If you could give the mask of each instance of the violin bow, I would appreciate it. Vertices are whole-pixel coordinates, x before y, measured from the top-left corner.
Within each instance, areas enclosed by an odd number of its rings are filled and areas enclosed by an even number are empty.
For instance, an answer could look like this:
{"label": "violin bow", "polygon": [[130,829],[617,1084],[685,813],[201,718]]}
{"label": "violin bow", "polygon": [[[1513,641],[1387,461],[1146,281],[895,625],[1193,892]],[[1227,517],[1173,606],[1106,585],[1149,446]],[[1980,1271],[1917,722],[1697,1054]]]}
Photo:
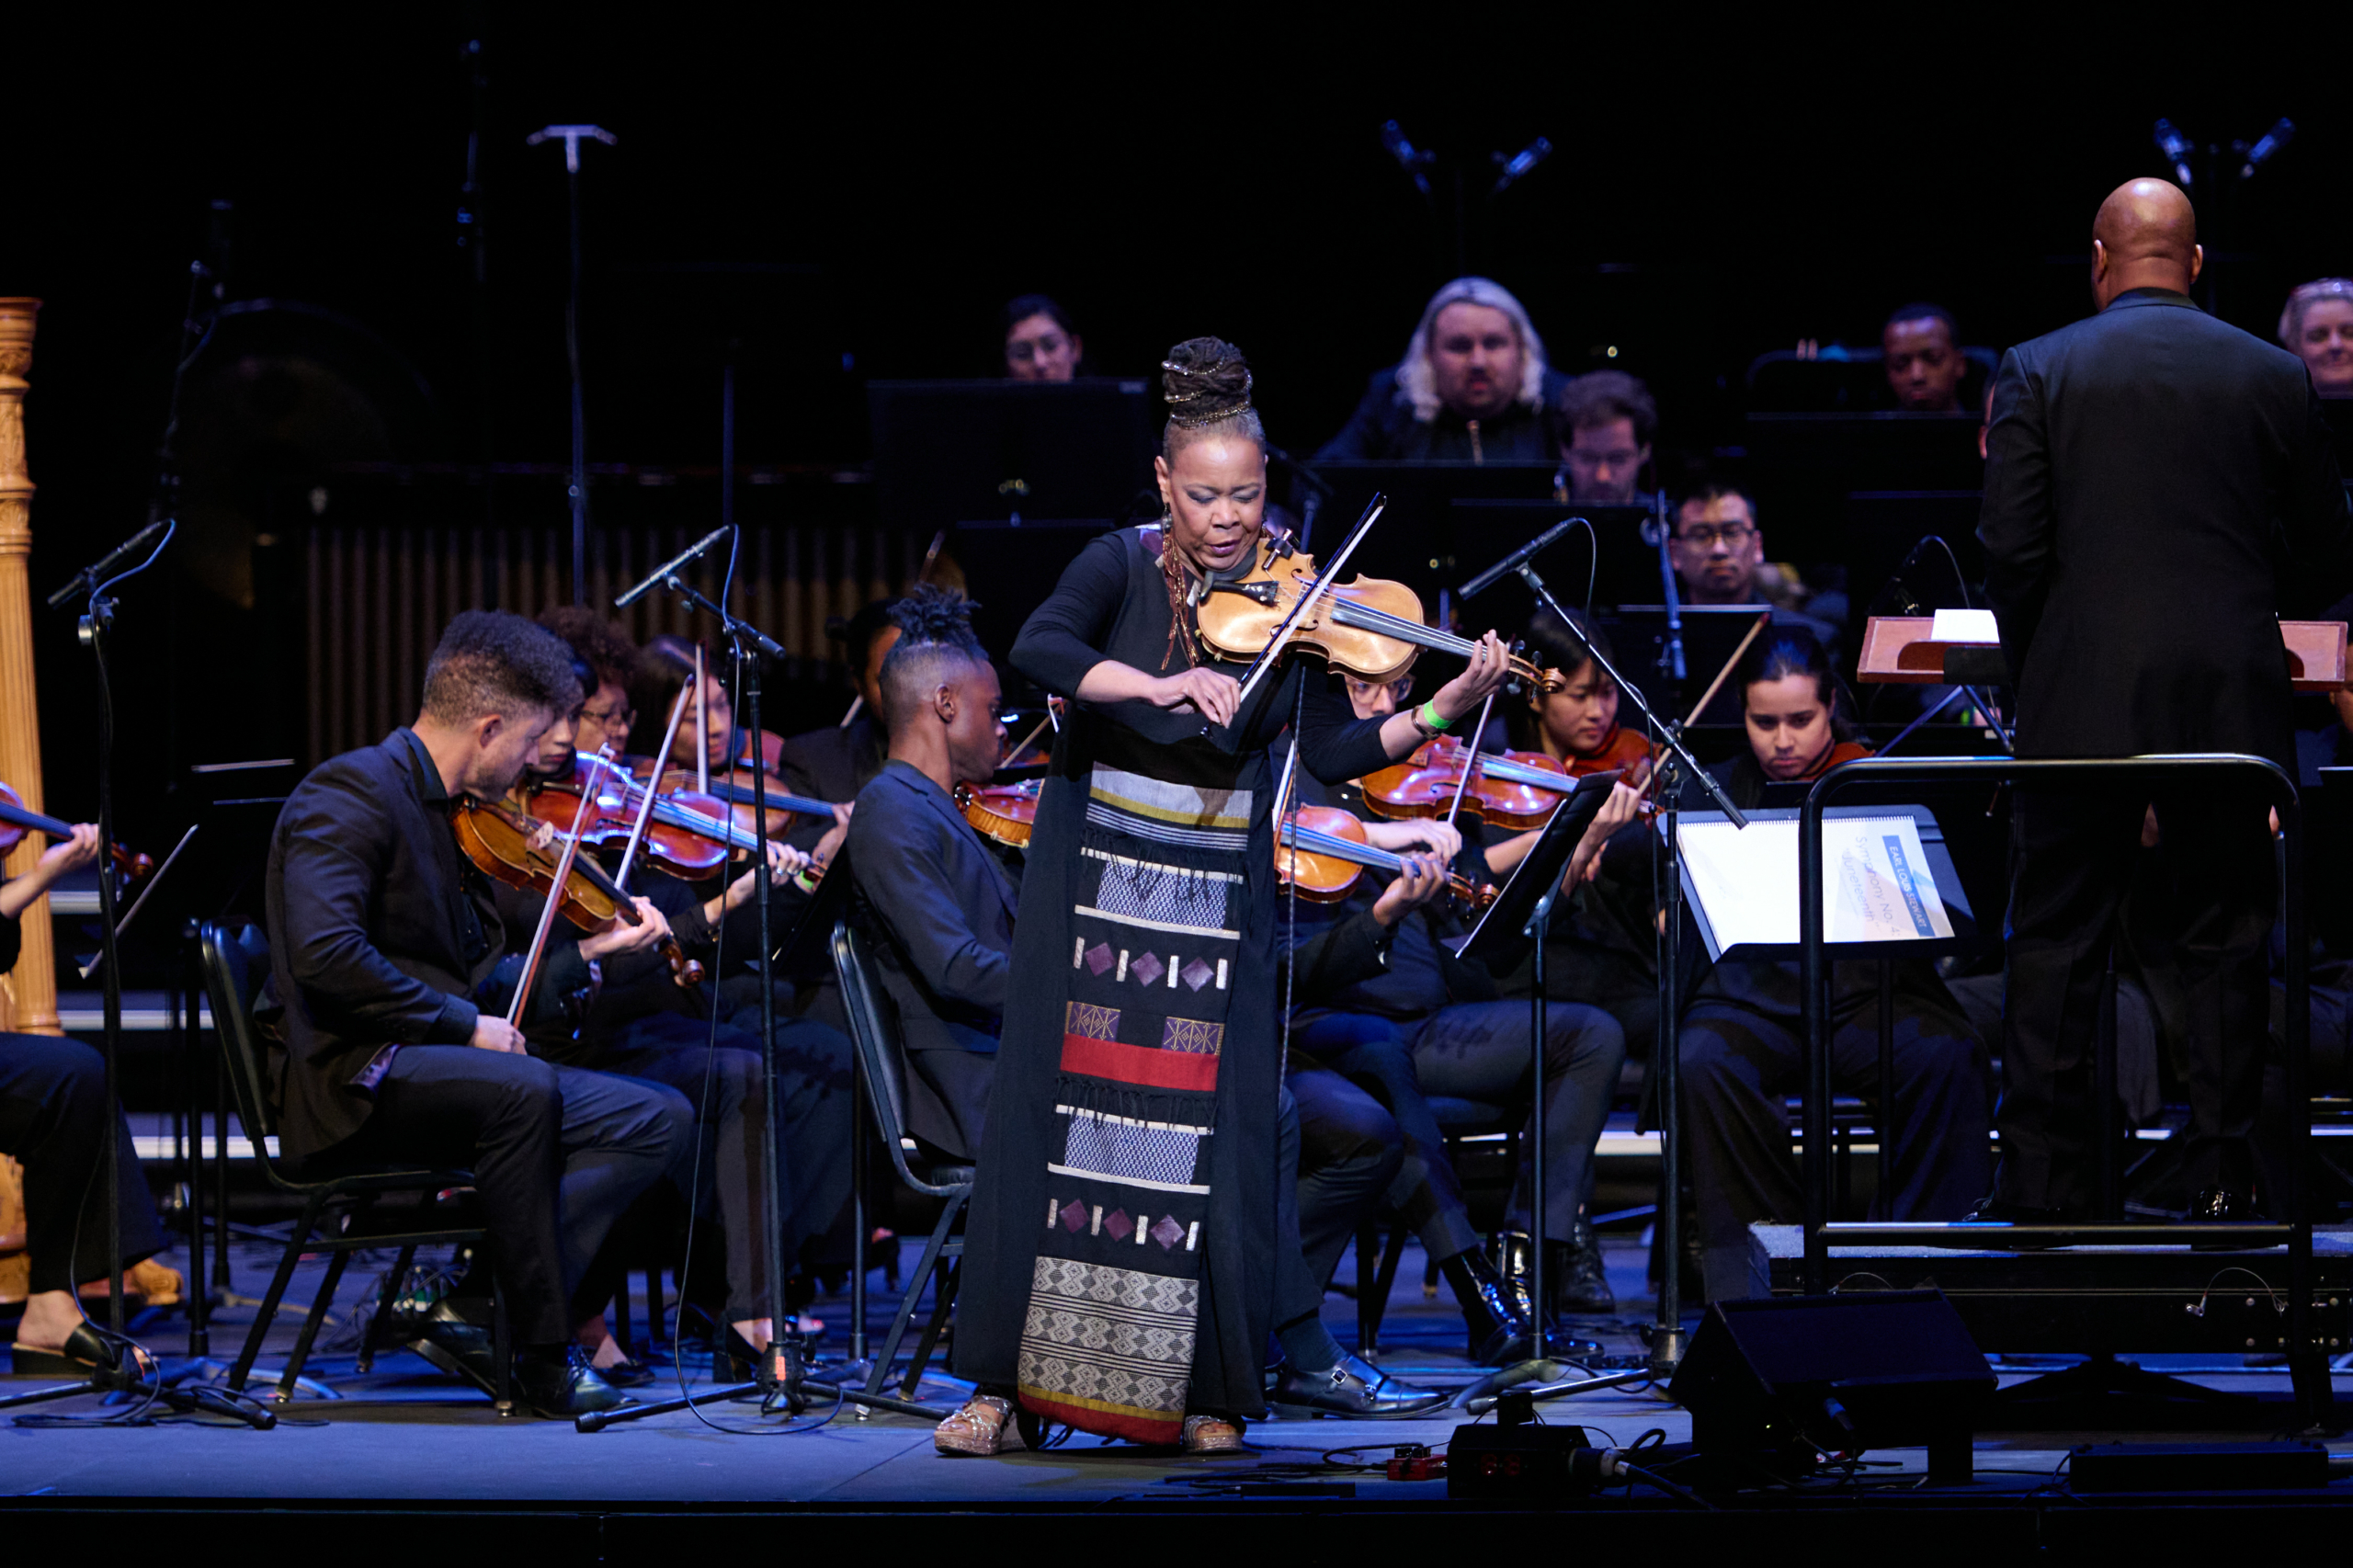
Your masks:
{"label": "violin bow", "polygon": [[1495,692],[1491,691],[1482,706],[1476,726],[1466,738],[1463,768],[1445,819],[1449,825],[1454,825],[1472,773],[1477,765],[1479,744],[1484,733],[1495,699]]}
{"label": "violin bow", "polygon": [[[616,885],[625,891],[646,831],[662,772],[662,760],[669,756],[676,734],[683,718],[687,691],[682,687],[674,703],[661,744],[655,755],[657,759],[653,774],[646,782],[646,797],[640,809],[615,879]],[[597,760],[605,761],[604,752],[600,751]]]}
{"label": "violin bow", "polygon": [[999,765],[1000,769],[1016,765],[1016,761],[1033,744],[1051,722],[1051,710],[1049,716],[1041,719],[1005,757]]}
{"label": "violin bow", "polygon": [[1267,670],[1279,663],[1282,647],[1302,619],[1318,605],[1337,578],[1340,570],[1385,509],[1386,494],[1376,492],[1364,515],[1342,548],[1318,574],[1314,585],[1282,620],[1245,676],[1236,699],[1237,718]]}
{"label": "violin bow", "polygon": [[593,790],[584,790],[570,835],[560,857],[531,945],[506,1022],[519,1028],[521,1017],[528,1006],[551,931],[579,850],[581,834],[593,797]]}
{"label": "violin bow", "polygon": [[705,653],[699,641],[696,644],[695,686],[699,731],[697,744],[697,790],[699,793],[708,793],[708,704]]}

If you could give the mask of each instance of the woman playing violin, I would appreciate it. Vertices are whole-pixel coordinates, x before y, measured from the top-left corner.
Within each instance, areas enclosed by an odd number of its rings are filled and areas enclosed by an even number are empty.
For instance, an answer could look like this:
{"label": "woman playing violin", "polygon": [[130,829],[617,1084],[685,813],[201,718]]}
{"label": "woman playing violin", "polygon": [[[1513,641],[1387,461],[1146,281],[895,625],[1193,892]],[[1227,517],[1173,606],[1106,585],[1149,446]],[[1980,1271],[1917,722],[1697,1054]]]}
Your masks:
{"label": "woman playing violin", "polygon": [[[1802,1071],[1801,990],[1795,960],[1707,963],[1694,947],[1690,960],[1699,969],[1679,1031],[1684,1119],[1710,1299],[1746,1295],[1750,1223],[1797,1221],[1803,1198],[1789,1151],[1785,1096],[1798,1089]],[[1832,1083],[1836,1093],[1862,1095],[1892,1123],[1899,1165],[1873,1217],[1899,1220],[1960,1220],[1988,1189],[1989,1077],[1984,1051],[1928,959],[1895,960],[1894,1086],[1879,1083],[1878,963],[1853,960],[1832,964]],[[1765,802],[1768,785],[1805,781],[1870,752],[1855,739],[1824,648],[1804,628],[1775,628],[1749,653],[1738,676],[1748,744],[1738,757],[1711,769],[1735,804],[1747,811]],[[1695,782],[1685,790],[1688,808],[1703,811],[1710,804]]]}
{"label": "woman playing violin", "polygon": [[1529,690],[1519,725],[1523,745],[1564,763],[1572,778],[1608,769],[1624,771],[1627,782],[1640,787],[1649,774],[1654,748],[1646,737],[1618,723],[1620,700],[1618,687],[1588,653],[1586,643],[1596,644],[1613,664],[1615,655],[1605,636],[1581,611],[1568,611],[1577,634],[1572,637],[1556,618],[1540,613],[1529,631],[1529,642],[1539,663],[1557,669],[1563,678],[1556,690]]}
{"label": "woman playing violin", "polygon": [[[1278,1315],[1277,1124],[1280,1081],[1270,743],[1287,724],[1296,728],[1304,768],[1335,783],[1381,767],[1472,713],[1503,679],[1506,650],[1492,633],[1472,648],[1465,667],[1410,714],[1356,720],[1336,677],[1291,655],[1242,703],[1242,671],[1203,647],[1197,622],[1202,599],[1255,567],[1267,506],[1266,444],[1241,354],[1206,337],[1177,346],[1163,366],[1170,415],[1155,474],[1166,512],[1160,523],[1102,534],[1084,547],[1016,642],[1011,663],[1047,690],[1074,700],[1052,750],[1025,873],[1006,1011],[969,1234],[955,1366],[982,1393],[961,1415],[1001,1430],[1014,1398],[1033,1416],[1199,1451],[1239,1447],[1241,1418],[1262,1409],[1261,1357]],[[1152,1329],[1110,1356],[1082,1346],[1113,1327],[1091,1303],[1097,1290],[1134,1301]],[[1034,1312],[1078,1335],[1024,1334]],[[1311,1321],[1317,1302],[1312,1284],[1295,1312]]]}

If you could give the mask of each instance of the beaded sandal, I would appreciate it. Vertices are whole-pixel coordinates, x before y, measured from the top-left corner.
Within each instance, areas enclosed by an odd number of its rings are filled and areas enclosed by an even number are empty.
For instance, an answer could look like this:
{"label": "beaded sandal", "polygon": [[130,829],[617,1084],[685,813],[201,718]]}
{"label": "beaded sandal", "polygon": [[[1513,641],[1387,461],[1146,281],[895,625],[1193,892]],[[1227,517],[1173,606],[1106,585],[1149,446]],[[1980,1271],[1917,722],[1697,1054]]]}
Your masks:
{"label": "beaded sandal", "polygon": [[1183,1451],[1194,1454],[1237,1452],[1244,1450],[1245,1424],[1241,1419],[1206,1414],[1193,1414],[1184,1419],[1181,1442]]}
{"label": "beaded sandal", "polygon": [[936,1450],[943,1455],[995,1456],[1005,1445],[1006,1429],[1014,1415],[1011,1401],[995,1395],[974,1394],[955,1413],[938,1424],[934,1436]]}

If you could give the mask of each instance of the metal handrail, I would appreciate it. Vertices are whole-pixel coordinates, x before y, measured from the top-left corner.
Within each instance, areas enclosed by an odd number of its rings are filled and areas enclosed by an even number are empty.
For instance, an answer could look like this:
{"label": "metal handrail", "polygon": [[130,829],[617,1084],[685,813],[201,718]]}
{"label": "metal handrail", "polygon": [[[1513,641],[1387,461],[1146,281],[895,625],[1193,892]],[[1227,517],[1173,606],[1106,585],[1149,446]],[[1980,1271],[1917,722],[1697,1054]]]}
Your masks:
{"label": "metal handrail", "polygon": [[[1805,1051],[1803,1285],[1806,1294],[1824,1294],[1828,1279],[1830,1089],[1823,872],[1823,821],[1831,799],[1852,786],[1960,780],[2074,782],[2214,773],[2258,775],[2266,784],[2286,843],[2282,888],[2286,956],[2286,1091],[2290,1106],[2307,1105],[2310,1028],[2310,956],[2306,943],[2301,802],[2294,784],[2275,762],[2241,753],[2149,755],[2124,758],[1866,758],[1839,765],[1821,775],[1802,803],[1799,846],[1801,983]],[[1983,1235],[1982,1244],[2059,1245],[2059,1234],[2113,1244],[2147,1242],[2154,1231],[2169,1230],[2175,1245],[2200,1239],[2286,1241],[2289,1256],[2289,1334],[2291,1371],[2311,1359],[2312,1228],[2308,1202],[2311,1132],[2309,1113],[2296,1120],[2287,1169],[2285,1222],[2253,1226],[2199,1226],[2195,1232],[2141,1224],[2116,1225],[1914,1227],[1924,1237],[1933,1233],[1949,1245]],[[2300,1407],[2326,1397],[2325,1361],[2316,1394],[2301,1374],[2295,1378]],[[1874,1226],[1868,1233],[1879,1241],[1912,1241],[1899,1226]],[[1893,1118],[1883,1110],[1882,1159],[1893,1158]],[[1893,1099],[1894,1085],[1881,1085],[1882,1099]]]}

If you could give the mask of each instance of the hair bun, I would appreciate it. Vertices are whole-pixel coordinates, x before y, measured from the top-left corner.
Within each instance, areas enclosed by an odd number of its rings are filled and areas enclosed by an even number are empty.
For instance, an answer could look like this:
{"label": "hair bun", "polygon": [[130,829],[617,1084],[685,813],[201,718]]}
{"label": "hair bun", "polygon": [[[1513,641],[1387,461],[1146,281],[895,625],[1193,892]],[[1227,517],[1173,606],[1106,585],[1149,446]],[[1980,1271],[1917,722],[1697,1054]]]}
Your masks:
{"label": "hair bun", "polygon": [[933,584],[917,584],[910,587],[904,597],[890,606],[890,615],[910,644],[943,643],[955,645],[968,641],[972,637],[971,615],[979,606],[953,588]]}
{"label": "hair bun", "polygon": [[1175,346],[1162,363],[1164,388],[1172,423],[1181,426],[1198,426],[1233,418],[1249,411],[1253,378],[1240,349],[1216,337],[1198,337]]}

